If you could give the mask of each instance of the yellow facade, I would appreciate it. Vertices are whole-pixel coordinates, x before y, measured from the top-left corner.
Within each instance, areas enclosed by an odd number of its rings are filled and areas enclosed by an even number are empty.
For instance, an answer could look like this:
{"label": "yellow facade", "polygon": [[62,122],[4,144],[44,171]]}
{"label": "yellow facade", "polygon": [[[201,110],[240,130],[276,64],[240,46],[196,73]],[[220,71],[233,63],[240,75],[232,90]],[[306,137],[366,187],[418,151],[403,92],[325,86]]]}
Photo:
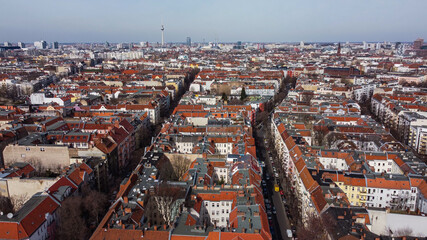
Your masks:
{"label": "yellow facade", "polygon": [[366,187],[361,186],[357,186],[347,185],[342,182],[336,182],[336,183],[346,195],[351,205],[358,206],[362,206],[366,201]]}

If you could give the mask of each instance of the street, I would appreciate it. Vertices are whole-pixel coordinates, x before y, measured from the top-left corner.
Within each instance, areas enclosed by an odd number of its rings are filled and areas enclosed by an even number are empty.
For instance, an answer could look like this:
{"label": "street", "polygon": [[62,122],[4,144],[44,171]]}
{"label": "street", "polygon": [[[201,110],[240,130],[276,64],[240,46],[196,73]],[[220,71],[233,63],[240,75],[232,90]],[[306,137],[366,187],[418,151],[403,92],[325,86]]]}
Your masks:
{"label": "street", "polygon": [[266,187],[263,186],[264,191],[264,198],[270,203],[272,203],[272,208],[274,207],[276,211],[276,214],[271,213],[266,204],[267,211],[271,217],[272,221],[269,220],[270,225],[270,229],[272,233],[273,239],[293,239],[288,237],[287,236],[287,229],[291,230],[291,225],[287,215],[285,209],[280,193],[274,190],[274,185],[278,182],[280,182],[274,175],[269,152],[266,150],[264,141],[267,141],[264,135],[263,130],[257,130],[258,149],[257,153],[260,161],[264,161],[265,165],[263,169],[263,183],[265,180]]}

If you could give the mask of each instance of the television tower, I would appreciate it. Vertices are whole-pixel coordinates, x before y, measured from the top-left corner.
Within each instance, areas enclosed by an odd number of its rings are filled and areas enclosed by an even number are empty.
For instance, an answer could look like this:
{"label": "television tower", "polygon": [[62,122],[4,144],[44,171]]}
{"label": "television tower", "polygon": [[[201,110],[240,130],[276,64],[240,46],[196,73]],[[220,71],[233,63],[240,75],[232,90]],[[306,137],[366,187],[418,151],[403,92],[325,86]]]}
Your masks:
{"label": "television tower", "polygon": [[164,44],[164,26],[162,23],[161,27],[162,35],[161,46],[165,45]]}

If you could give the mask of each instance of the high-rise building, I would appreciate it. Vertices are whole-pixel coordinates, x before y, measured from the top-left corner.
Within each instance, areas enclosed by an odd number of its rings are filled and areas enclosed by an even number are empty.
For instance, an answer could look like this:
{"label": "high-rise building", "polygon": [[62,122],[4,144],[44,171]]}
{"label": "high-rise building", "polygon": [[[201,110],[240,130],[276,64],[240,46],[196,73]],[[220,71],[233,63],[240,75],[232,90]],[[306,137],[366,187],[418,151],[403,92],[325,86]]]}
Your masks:
{"label": "high-rise building", "polygon": [[52,49],[59,49],[59,43],[57,42],[53,42],[52,45]]}
{"label": "high-rise building", "polygon": [[191,46],[191,37],[187,37],[186,41],[186,45],[189,46]]}
{"label": "high-rise building", "polygon": [[4,41],[4,46],[8,47],[11,46],[11,43],[10,43],[6,41],[5,43]]}
{"label": "high-rise building", "polygon": [[47,42],[43,40],[39,41],[34,42],[34,45],[36,49],[46,49],[47,47]]}
{"label": "high-rise building", "polygon": [[18,46],[21,48],[25,48],[25,43],[21,42],[18,42]]}
{"label": "high-rise building", "polygon": [[424,39],[418,38],[418,39],[414,41],[413,48],[414,49],[421,49],[421,48],[423,45]]}
{"label": "high-rise building", "polygon": [[363,49],[368,49],[368,45],[364,40],[363,43]]}

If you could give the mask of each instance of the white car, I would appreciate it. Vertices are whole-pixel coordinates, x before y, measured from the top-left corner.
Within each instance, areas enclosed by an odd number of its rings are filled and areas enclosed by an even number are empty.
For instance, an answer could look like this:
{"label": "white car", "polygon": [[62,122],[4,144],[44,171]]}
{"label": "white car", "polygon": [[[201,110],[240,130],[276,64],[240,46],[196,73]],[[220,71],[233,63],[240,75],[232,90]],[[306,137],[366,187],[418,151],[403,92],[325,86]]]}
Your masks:
{"label": "white car", "polygon": [[287,229],[286,232],[287,233],[287,237],[292,238],[293,235],[291,230],[289,229]]}

